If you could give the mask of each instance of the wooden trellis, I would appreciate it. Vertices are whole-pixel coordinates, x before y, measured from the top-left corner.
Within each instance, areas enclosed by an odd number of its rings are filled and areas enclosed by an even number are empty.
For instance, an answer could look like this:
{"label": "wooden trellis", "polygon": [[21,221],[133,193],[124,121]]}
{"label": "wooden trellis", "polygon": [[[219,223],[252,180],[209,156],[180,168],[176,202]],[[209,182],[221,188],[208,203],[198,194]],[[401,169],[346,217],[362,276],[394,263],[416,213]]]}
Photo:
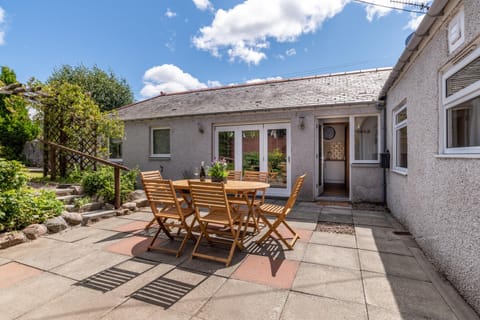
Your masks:
{"label": "wooden trellis", "polygon": [[[44,140],[50,142],[73,149],[93,157],[98,157],[101,153],[101,149],[100,137],[94,128],[88,135],[75,135],[69,134],[64,128],[83,127],[87,126],[88,119],[79,119],[67,112],[66,107],[59,106],[55,111],[48,108],[44,111]],[[82,170],[97,170],[97,162],[91,158],[86,157],[60,149],[56,150],[50,146],[45,145],[44,154],[44,176],[50,174],[52,180],[58,176],[65,177],[76,168]]]}

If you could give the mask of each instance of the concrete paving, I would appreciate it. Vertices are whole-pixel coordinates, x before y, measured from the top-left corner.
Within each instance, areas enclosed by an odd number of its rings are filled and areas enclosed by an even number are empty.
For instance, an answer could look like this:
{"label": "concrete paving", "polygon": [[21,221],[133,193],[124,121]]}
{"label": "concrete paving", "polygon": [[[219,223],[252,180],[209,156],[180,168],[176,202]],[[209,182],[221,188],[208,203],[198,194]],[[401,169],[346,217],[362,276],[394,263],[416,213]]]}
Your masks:
{"label": "concrete paving", "polygon": [[[79,227],[0,251],[0,319],[193,319],[467,319],[461,311],[469,307],[458,295],[452,287],[438,286],[441,278],[421,255],[414,240],[408,236],[398,236],[393,232],[403,228],[385,212],[353,210],[349,208],[322,207],[316,203],[298,203],[287,221],[302,237],[290,251],[275,237],[269,238],[261,245],[254,243],[266,230],[246,238],[244,251],[236,251],[231,266],[196,258],[189,258],[194,244],[189,241],[181,257],[155,251],[146,251],[156,228],[145,231],[144,226],[151,218],[151,212],[143,210],[127,216],[109,218],[87,226]],[[316,231],[317,221],[321,223],[351,223],[355,228],[355,235]],[[201,244],[201,251],[218,255],[228,255],[228,248],[220,245],[209,246],[206,242]],[[161,237],[154,245],[174,247],[180,243]],[[279,232],[289,238],[287,230],[283,227]]]}

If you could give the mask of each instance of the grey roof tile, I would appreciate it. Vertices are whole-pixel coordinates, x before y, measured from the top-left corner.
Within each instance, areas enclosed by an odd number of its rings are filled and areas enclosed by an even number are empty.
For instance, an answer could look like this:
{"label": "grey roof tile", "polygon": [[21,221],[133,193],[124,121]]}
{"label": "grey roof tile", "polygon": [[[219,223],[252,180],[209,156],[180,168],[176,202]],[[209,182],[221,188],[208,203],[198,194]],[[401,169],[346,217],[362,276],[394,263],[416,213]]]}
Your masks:
{"label": "grey roof tile", "polygon": [[223,113],[294,108],[367,102],[377,101],[379,93],[390,73],[391,68],[370,70],[318,76],[304,78],[272,81],[254,84],[205,89],[162,95],[116,109],[121,120],[134,120]]}

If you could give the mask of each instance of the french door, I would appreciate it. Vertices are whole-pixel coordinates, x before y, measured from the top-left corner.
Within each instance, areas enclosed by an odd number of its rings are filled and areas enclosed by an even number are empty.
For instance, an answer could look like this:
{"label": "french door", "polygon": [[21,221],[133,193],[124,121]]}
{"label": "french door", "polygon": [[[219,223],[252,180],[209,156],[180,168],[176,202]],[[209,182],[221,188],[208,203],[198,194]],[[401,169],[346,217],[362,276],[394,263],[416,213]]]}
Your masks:
{"label": "french door", "polygon": [[271,187],[267,191],[267,195],[278,196],[289,196],[291,187],[290,160],[290,124],[284,123],[278,124],[247,125],[237,126],[229,126],[215,127],[214,131],[215,133],[215,159],[225,159],[230,170],[236,170],[244,172],[245,170],[254,171],[261,171],[268,172]]}

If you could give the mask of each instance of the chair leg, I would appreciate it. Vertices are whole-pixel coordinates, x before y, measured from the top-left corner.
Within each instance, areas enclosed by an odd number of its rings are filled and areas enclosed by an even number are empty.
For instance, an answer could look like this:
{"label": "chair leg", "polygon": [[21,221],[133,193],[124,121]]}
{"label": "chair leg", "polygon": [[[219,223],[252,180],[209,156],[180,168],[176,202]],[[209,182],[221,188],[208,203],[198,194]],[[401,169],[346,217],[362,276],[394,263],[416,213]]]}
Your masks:
{"label": "chair leg", "polygon": [[153,245],[157,238],[159,234],[162,230],[160,227],[155,234],[148,248],[147,247],[148,252],[153,246]]}

